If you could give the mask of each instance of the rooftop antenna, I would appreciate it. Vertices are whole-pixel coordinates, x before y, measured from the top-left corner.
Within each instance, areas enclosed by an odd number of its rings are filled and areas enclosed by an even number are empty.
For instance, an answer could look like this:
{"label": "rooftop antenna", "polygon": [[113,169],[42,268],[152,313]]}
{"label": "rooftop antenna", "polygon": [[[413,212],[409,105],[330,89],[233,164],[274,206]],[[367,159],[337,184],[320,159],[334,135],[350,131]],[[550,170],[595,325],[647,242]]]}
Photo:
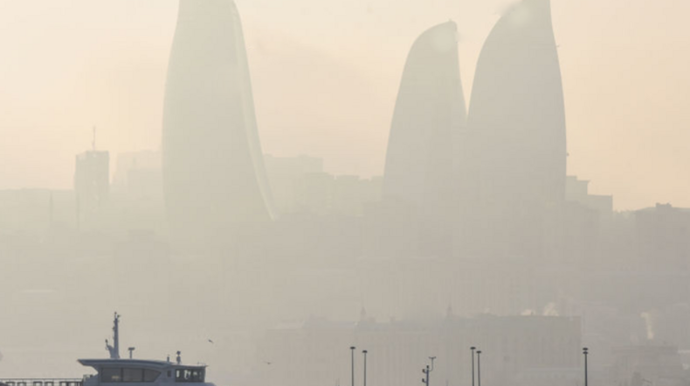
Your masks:
{"label": "rooftop antenna", "polygon": [[114,344],[113,352],[111,355],[111,359],[120,359],[119,350],[119,323],[120,315],[116,312],[115,311],[114,316],[113,336]]}
{"label": "rooftop antenna", "polygon": [[92,131],[93,132],[92,137],[92,151],[96,152],[96,130],[97,130],[95,125],[94,124]]}
{"label": "rooftop antenna", "polygon": [[133,359],[133,352],[135,349],[135,347],[130,347],[128,348],[129,352],[129,358],[130,360]]}

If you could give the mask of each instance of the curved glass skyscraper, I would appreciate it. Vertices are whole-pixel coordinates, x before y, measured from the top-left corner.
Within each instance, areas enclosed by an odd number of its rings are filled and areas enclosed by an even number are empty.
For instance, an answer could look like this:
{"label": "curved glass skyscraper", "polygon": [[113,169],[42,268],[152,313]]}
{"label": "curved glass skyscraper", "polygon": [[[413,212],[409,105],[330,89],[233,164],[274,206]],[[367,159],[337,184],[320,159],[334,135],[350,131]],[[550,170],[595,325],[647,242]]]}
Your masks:
{"label": "curved glass skyscraper", "polygon": [[468,116],[468,126],[476,144],[474,158],[478,163],[476,167],[481,217],[477,217],[477,227],[487,229],[484,246],[479,249],[504,257],[511,256],[518,258],[544,256],[548,248],[544,240],[558,240],[556,218],[564,200],[566,172],[566,129],[563,91],[559,61],[552,24],[549,0],[524,0],[511,8],[498,22],[488,38],[479,57]]}
{"label": "curved glass skyscraper", "polygon": [[163,126],[163,167],[166,204],[172,234],[176,241],[208,242],[213,239],[225,239],[230,232],[243,224],[271,220],[270,196],[256,124],[251,84],[241,22],[233,0],[181,0],[177,25],[169,63],[165,95]]}
{"label": "curved glass skyscraper", "polygon": [[482,179],[482,194],[493,201],[518,200],[537,200],[546,204],[560,203],[564,199],[566,166],[566,133],[564,99],[558,55],[552,26],[549,0],[523,0],[502,17],[489,36],[479,58],[471,99],[468,122],[470,129],[477,138],[480,152]]}
{"label": "curved glass skyscraper", "polygon": [[402,78],[390,133],[384,177],[384,198],[397,201],[409,206],[420,217],[422,253],[444,254],[446,247],[438,248],[440,244],[448,244],[454,219],[457,199],[456,168],[459,161],[461,136],[466,124],[466,110],[459,69],[457,27],[454,22],[447,22],[427,30],[415,42],[410,51]]}

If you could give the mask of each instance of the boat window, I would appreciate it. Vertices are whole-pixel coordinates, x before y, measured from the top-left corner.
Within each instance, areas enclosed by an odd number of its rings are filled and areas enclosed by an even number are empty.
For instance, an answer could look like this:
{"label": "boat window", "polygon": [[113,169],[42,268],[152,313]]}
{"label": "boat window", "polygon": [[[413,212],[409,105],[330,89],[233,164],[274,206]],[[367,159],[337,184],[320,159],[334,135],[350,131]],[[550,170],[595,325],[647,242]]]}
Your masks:
{"label": "boat window", "polygon": [[191,375],[191,371],[187,369],[177,369],[176,372],[176,382],[190,382]]}
{"label": "boat window", "polygon": [[[101,382],[106,383],[120,383],[118,382],[129,383],[153,382],[158,378],[161,373],[158,371],[147,369],[123,368],[103,368],[100,373],[101,377]],[[64,385],[67,386],[80,386],[78,385]]]}
{"label": "boat window", "polygon": [[146,369],[145,371],[144,369],[144,382],[153,382],[158,378],[161,373],[158,371]]}
{"label": "boat window", "polygon": [[124,368],[123,371],[123,382],[141,382],[143,381],[144,371],[143,369],[138,369]]}
{"label": "boat window", "polygon": [[121,368],[103,368],[100,373],[101,377],[101,382],[122,382],[122,373]]}
{"label": "boat window", "polygon": [[192,370],[192,382],[204,382],[204,370],[196,369],[198,370]]}
{"label": "boat window", "polygon": [[176,382],[195,383],[204,383],[204,369],[176,369]]}

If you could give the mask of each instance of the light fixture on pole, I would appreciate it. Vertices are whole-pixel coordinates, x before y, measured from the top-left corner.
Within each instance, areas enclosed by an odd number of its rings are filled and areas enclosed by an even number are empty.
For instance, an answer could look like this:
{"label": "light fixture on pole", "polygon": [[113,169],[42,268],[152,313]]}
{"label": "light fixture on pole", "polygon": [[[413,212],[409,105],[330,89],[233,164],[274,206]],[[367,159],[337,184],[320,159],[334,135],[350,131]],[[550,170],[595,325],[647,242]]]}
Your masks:
{"label": "light fixture on pole", "polygon": [[477,350],[477,386],[481,386],[481,371],[480,356],[482,352],[481,350]]}
{"label": "light fixture on pole", "polygon": [[434,367],[434,360],[437,358],[434,356],[429,358],[431,361],[431,366],[427,365],[425,369],[421,370],[426,376],[426,377],[422,379],[422,384],[423,383],[427,386],[429,386],[430,378],[430,373],[433,371]]}
{"label": "light fixture on pole", "polygon": [[476,347],[473,346],[470,348],[471,352],[471,360],[472,378],[472,386],[475,386],[475,353]]}
{"label": "light fixture on pole", "polygon": [[355,385],[354,374],[354,351],[356,348],[355,346],[351,346],[350,348],[351,352],[351,386],[353,386]]}
{"label": "light fixture on pole", "polygon": [[367,358],[368,350],[363,350],[362,352],[364,356],[364,360],[363,377],[363,386],[366,386],[367,384]]}
{"label": "light fixture on pole", "polygon": [[584,365],[585,379],[584,385],[587,386],[588,386],[588,349],[589,348],[585,347],[583,349],[584,361]]}

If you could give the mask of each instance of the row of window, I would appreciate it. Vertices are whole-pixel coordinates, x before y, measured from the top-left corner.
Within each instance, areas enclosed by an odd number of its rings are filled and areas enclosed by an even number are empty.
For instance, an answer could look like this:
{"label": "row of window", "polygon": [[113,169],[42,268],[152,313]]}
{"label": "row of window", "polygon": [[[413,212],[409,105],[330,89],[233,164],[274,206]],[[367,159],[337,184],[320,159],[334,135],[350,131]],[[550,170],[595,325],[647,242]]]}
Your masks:
{"label": "row of window", "polygon": [[[29,384],[32,386],[55,386],[56,382],[61,386],[81,386],[83,382],[75,381],[61,381],[57,382],[53,381],[34,381]],[[27,386],[27,381],[21,381],[17,382],[13,381],[9,381],[4,383],[5,385],[10,386]]]}
{"label": "row of window", "polygon": [[161,373],[158,371],[147,369],[119,368],[103,368],[100,373],[101,378],[101,382],[113,383],[126,382],[124,383],[145,382],[153,382],[158,378]]}
{"label": "row of window", "polygon": [[[100,372],[101,382],[108,383],[130,383],[153,382],[162,374],[158,371],[147,369],[121,368],[111,367],[109,368],[103,368]],[[205,371],[202,369],[177,369],[175,372],[175,381],[182,383],[203,383],[205,378]],[[168,377],[172,374],[168,370]],[[16,385],[19,386],[26,386],[24,385]],[[54,385],[45,385],[52,386]]]}
{"label": "row of window", "polygon": [[195,383],[204,383],[204,369],[177,369],[175,378],[176,382]]}

